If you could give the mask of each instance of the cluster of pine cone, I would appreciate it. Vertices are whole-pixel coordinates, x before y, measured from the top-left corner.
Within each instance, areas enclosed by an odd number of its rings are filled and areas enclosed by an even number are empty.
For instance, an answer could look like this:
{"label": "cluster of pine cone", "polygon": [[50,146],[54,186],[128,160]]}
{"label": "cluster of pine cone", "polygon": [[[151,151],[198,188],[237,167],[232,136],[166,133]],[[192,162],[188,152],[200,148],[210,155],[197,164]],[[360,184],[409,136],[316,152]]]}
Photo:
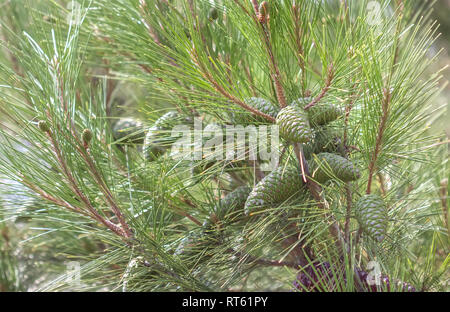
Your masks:
{"label": "cluster of pine cone", "polygon": [[[319,102],[307,109],[304,108],[311,102],[313,98],[301,98],[294,101],[288,106],[280,110],[265,99],[255,98],[246,99],[246,104],[250,105],[262,112],[275,118],[280,131],[280,135],[286,142],[303,144],[304,152],[311,177],[315,181],[322,184],[333,179],[337,179],[343,182],[355,181],[361,177],[360,171],[356,165],[346,157],[345,146],[343,146],[343,135],[337,127],[329,126],[332,122],[344,115],[343,111],[337,106],[328,102]],[[283,165],[270,173],[253,188],[245,204],[245,214],[250,215],[254,214],[263,208],[279,205],[297,193],[307,192],[298,166]],[[355,205],[355,216],[367,235],[379,241],[383,240],[386,235],[388,218],[386,206],[383,199],[377,195],[366,195],[361,197]]]}
{"label": "cluster of pine cone", "polygon": [[[346,182],[355,181],[361,177],[361,173],[357,165],[349,159],[343,141],[343,134],[339,128],[329,124],[342,117],[344,113],[338,106],[331,103],[318,103],[305,110],[305,106],[311,102],[312,98],[301,98],[294,101],[287,107],[280,109],[267,100],[253,97],[245,100],[246,104],[274,118],[278,126],[281,138],[288,144],[302,144],[310,176],[306,179],[312,179],[318,183],[323,184],[331,180]],[[276,207],[298,194],[308,194],[299,166],[287,163],[282,164],[267,175],[253,187],[241,186],[230,192],[217,203],[209,219],[204,222],[202,235],[186,237],[181,243],[175,254],[184,254],[188,248],[204,248],[205,244],[212,241],[204,238],[220,233],[220,228],[215,228],[223,219],[232,217],[233,222],[240,220],[250,220],[264,209]],[[170,136],[171,130],[175,125],[193,121],[182,117],[174,110],[160,117],[145,135],[142,124],[130,119],[123,119],[116,123],[113,129],[115,139],[119,142],[142,144],[145,157],[148,161],[153,161],[169,149],[176,139]],[[379,195],[368,194],[360,197],[354,205],[354,214],[364,232],[370,237],[378,241],[383,240],[386,236],[388,221],[387,208],[383,199]],[[246,113],[233,112],[231,120],[235,124],[246,125],[265,121],[259,116],[250,116]],[[313,276],[318,272],[325,274],[329,265],[320,263],[310,274],[299,273],[299,282],[308,289],[315,283],[306,276]]]}

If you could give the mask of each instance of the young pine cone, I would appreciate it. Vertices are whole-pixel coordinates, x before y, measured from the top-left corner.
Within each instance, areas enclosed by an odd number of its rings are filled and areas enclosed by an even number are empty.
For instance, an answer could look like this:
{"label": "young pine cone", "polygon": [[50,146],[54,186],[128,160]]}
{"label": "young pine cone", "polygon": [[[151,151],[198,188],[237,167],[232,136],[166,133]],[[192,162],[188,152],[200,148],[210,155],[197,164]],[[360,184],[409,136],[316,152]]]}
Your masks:
{"label": "young pine cone", "polygon": [[[319,102],[314,105],[307,110],[308,117],[311,125],[314,127],[325,125],[337,119],[343,115],[343,111],[337,106],[328,102]],[[297,106],[301,108],[305,107],[308,104],[312,101],[312,98],[299,98],[292,103],[292,106]]]}
{"label": "young pine cone", "polygon": [[343,143],[343,133],[342,129],[327,127],[319,127],[314,130],[314,136],[313,140],[309,143],[304,145],[304,152],[307,159],[313,158],[312,154],[327,153],[331,153],[339,155],[345,157],[346,153],[345,147]]}
{"label": "young pine cone", "polygon": [[287,106],[280,111],[277,116],[276,121],[277,125],[279,126],[280,136],[287,141],[295,143],[306,143],[310,141],[312,137],[312,131],[310,127],[306,112],[302,109],[296,106]]}
{"label": "young pine cone", "polygon": [[116,122],[113,128],[113,136],[116,141],[121,141],[120,143],[142,144],[144,140],[144,134],[143,127],[142,123],[131,118],[123,118]]}
{"label": "young pine cone", "polygon": [[149,129],[145,137],[143,149],[145,159],[149,161],[154,161],[168,149],[174,143],[177,138],[171,137],[171,131],[174,126],[183,122],[184,121],[180,119],[178,113],[175,111],[170,111],[162,116],[156,120],[155,124]]}
{"label": "young pine cone", "polygon": [[[270,101],[263,98],[252,97],[244,100],[245,104],[246,104],[256,109],[261,112],[276,118],[279,111],[279,108],[272,104]],[[246,110],[241,112],[232,112],[232,118],[234,124],[240,124],[245,125],[249,122],[266,122],[265,118],[257,116],[251,116]]]}
{"label": "young pine cone", "polygon": [[359,179],[361,175],[359,169],[349,160],[345,158],[335,154],[329,153],[321,153],[317,155],[317,156],[309,161],[311,175],[314,180],[320,183],[323,183],[335,177],[342,181],[347,182],[353,181]]}
{"label": "young pine cone", "polygon": [[373,238],[380,242],[383,240],[386,235],[388,222],[388,218],[387,207],[384,201],[380,196],[373,194],[368,194],[370,195],[365,195],[359,199],[355,206],[355,211],[356,217],[358,221],[364,232]]}
{"label": "young pine cone", "polygon": [[245,206],[246,201],[252,189],[247,186],[241,186],[226,195],[220,202],[217,208],[216,215],[220,218],[222,218],[228,214],[239,210],[243,210]]}
{"label": "young pine cone", "polygon": [[303,193],[304,187],[301,174],[297,168],[291,167],[286,168],[282,166],[280,166],[262,179],[253,189],[249,195],[245,204],[245,215],[251,215],[259,208],[266,207],[273,204],[279,204],[288,199],[299,191]]}

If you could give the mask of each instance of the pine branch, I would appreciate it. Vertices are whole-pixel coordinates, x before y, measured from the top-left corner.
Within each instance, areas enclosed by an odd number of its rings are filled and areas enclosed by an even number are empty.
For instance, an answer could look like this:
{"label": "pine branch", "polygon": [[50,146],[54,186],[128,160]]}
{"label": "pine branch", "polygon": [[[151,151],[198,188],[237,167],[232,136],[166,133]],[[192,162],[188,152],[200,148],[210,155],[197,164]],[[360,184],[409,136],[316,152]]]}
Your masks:
{"label": "pine branch", "polygon": [[331,85],[332,81],[334,77],[334,68],[333,64],[330,64],[328,68],[327,78],[325,84],[325,85],[321,92],[317,97],[313,99],[313,101],[304,107],[304,110],[307,110],[319,103],[321,99],[325,96],[329,89]]}
{"label": "pine branch", "polygon": [[[95,165],[86,143],[81,142],[77,133],[76,133],[74,121],[68,109],[68,105],[64,98],[63,80],[61,73],[58,59],[55,57],[53,60],[53,64],[48,64],[55,69],[59,88],[60,95],[59,93],[60,104],[64,112],[64,116],[71,131],[73,138],[76,142],[76,148],[88,166],[90,172],[98,184],[113,212],[119,221],[126,236],[127,237],[131,237],[132,233],[117,203],[108,187],[106,185]],[[51,138],[54,147],[57,142],[53,134]],[[50,114],[48,113],[49,120],[51,120]],[[51,131],[46,134],[52,134]]]}
{"label": "pine branch", "polygon": [[302,29],[301,31],[300,26],[299,13],[300,7],[293,3],[292,8],[293,14],[294,16],[295,40],[297,48],[297,53],[295,54],[297,59],[297,61],[302,72],[301,81],[302,89],[304,94],[305,92],[304,87],[305,89],[306,71],[304,57],[304,50],[301,41],[302,33]]}
{"label": "pine branch", "polygon": [[247,15],[253,19],[256,25],[260,26],[262,39],[265,45],[270,65],[271,65],[271,76],[275,86],[275,90],[279,105],[282,108],[286,107],[287,105],[285,93],[281,80],[281,74],[277,63],[274,55],[272,45],[270,41],[270,31],[268,27],[268,4],[265,0],[258,8],[255,15],[250,14],[245,8],[238,0],[234,0],[234,1]]}
{"label": "pine branch", "polygon": [[214,79],[210,73],[203,65],[198,59],[198,54],[197,56],[196,52],[194,48],[191,52],[192,59],[198,66],[201,71],[202,76],[220,93],[225,97],[232,101],[234,103],[245,109],[250,112],[251,112],[255,115],[260,116],[272,122],[277,121],[271,116],[261,112],[253,107],[248,105],[228,92]]}
{"label": "pine branch", "polygon": [[88,198],[84,194],[79,187],[71,172],[70,171],[62,154],[58,143],[57,142],[52,131],[48,129],[47,134],[53,147],[54,152],[63,171],[63,172],[68,180],[70,186],[79,199],[84,203],[90,214],[92,214],[96,220],[105,225],[109,229],[113,232],[122,237],[128,237],[128,234],[122,229],[115,224],[110,221],[103,218],[96,210]]}
{"label": "pine branch", "polygon": [[35,185],[29,182],[27,178],[22,173],[22,183],[25,185],[33,191],[38,194],[44,199],[58,206],[64,207],[65,208],[73,212],[96,218],[95,217],[95,216],[84,211],[78,207],[72,205],[66,201],[54,197]]}
{"label": "pine branch", "polygon": [[368,178],[368,182],[366,190],[366,193],[369,194],[371,193],[371,189],[373,177],[376,168],[376,164],[379,156],[382,150],[382,142],[387,122],[389,115],[389,106],[391,99],[391,95],[389,90],[385,88],[383,92],[384,94],[384,99],[382,107],[382,115],[380,119],[376,140],[374,151],[372,155],[372,158],[369,164],[368,169],[369,173]]}
{"label": "pine branch", "polygon": [[251,0],[252,2],[252,3],[254,10],[255,14],[258,15],[259,13],[259,5],[258,0]]}

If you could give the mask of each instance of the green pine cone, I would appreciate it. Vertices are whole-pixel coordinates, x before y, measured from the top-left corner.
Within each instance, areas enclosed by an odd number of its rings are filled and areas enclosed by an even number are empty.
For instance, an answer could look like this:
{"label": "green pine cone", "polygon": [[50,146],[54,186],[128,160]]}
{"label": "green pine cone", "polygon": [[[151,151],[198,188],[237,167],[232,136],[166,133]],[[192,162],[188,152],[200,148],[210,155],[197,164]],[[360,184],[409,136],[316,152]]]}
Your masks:
{"label": "green pine cone", "polygon": [[297,143],[306,143],[310,141],[312,137],[312,131],[309,124],[306,114],[301,108],[294,106],[287,106],[280,111],[277,116],[276,122],[279,127],[280,135],[282,137],[287,141]]}
{"label": "green pine cone", "polygon": [[288,199],[299,191],[301,191],[304,186],[302,181],[301,174],[297,168],[291,167],[287,168],[280,166],[262,179],[253,189],[250,193],[245,204],[245,214],[250,215],[259,208],[266,207],[269,205],[279,204]]}
{"label": "green pine cone", "polygon": [[245,204],[247,199],[249,195],[252,190],[249,186],[241,186],[226,195],[220,202],[218,206],[216,214],[220,219],[229,213],[237,211],[245,208]]}
{"label": "green pine cone", "polygon": [[365,195],[359,199],[355,206],[355,211],[356,217],[358,221],[364,232],[373,238],[380,242],[383,240],[386,235],[388,223],[388,218],[387,207],[383,199],[377,195],[371,194],[369,195]]}
{"label": "green pine cone", "polygon": [[[149,129],[145,137],[143,149],[145,159],[149,161],[154,161],[168,149],[175,142],[177,138],[171,137],[171,131],[174,126],[182,123],[183,119],[181,119],[176,111],[170,111],[162,116],[156,120],[155,124]],[[186,122],[191,122],[188,120],[184,119],[185,123]]]}
{"label": "green pine cone", "polygon": [[160,129],[154,126],[149,129],[145,138],[144,143],[143,150],[145,159],[149,161],[154,161],[165,152],[170,145],[170,143],[165,140]]}
{"label": "green pine cone", "polygon": [[181,240],[174,253],[174,255],[178,256],[182,255],[186,255],[186,252],[190,251],[188,250],[196,246],[196,242],[199,237],[200,236],[196,233],[191,233],[189,234]]}
{"label": "green pine cone", "polygon": [[[271,103],[271,102],[263,98],[252,97],[244,100],[245,103],[261,112],[276,118],[279,111],[279,108]],[[232,119],[234,124],[238,124],[245,125],[252,122],[264,122],[268,121],[264,118],[259,116],[252,116],[251,113],[243,110],[239,112],[232,112]]]}
{"label": "green pine cone", "polygon": [[271,116],[275,119],[279,111],[279,108],[275,106],[269,101],[265,99],[261,98],[252,97],[250,98],[245,100],[245,103],[255,108],[261,112]]}
{"label": "green pine cone", "polygon": [[116,141],[120,141],[120,143],[125,143],[142,144],[145,136],[143,127],[142,123],[131,118],[123,118],[116,122],[113,128],[113,136]]}
{"label": "green pine cone", "polygon": [[211,223],[205,222],[202,227],[202,231],[199,233],[190,233],[182,239],[174,252],[175,256],[183,257],[187,261],[193,261],[197,265],[202,262],[206,261],[213,255],[214,247],[221,243],[221,234],[218,230],[213,228]]}
{"label": "green pine cone", "polygon": [[178,112],[174,111],[169,111],[162,116],[156,120],[154,126],[162,130],[169,130],[175,125],[176,125],[179,118]]}
{"label": "green pine cone", "polygon": [[[315,127],[325,125],[337,119],[343,115],[343,111],[335,105],[330,103],[325,103],[319,102],[307,110],[309,120],[311,125]],[[292,105],[301,107],[302,108],[304,107],[312,101],[312,98],[308,97],[309,98],[300,98],[293,102]]]}
{"label": "green pine cone", "polygon": [[304,145],[304,150],[305,156],[308,160],[313,157],[312,154],[327,153],[332,153],[337,154],[344,157],[346,154],[345,148],[343,142],[343,133],[342,129],[326,127],[320,127],[314,129],[314,136],[311,142]]}
{"label": "green pine cone", "polygon": [[313,179],[320,183],[323,183],[335,177],[345,182],[350,182],[359,179],[361,175],[359,169],[349,160],[341,156],[335,154],[329,153],[317,153],[317,159],[313,158],[308,162],[310,166],[310,171]]}

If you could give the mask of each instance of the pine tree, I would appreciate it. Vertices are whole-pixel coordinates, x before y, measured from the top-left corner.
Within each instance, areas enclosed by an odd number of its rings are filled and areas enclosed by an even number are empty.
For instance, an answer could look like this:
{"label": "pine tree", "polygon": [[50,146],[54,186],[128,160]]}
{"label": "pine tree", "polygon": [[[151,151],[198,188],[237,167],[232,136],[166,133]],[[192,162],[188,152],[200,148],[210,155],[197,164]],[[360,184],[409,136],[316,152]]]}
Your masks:
{"label": "pine tree", "polygon": [[[0,196],[0,290],[221,291],[241,290],[356,291],[443,291],[450,257],[442,256],[449,244],[447,141],[441,133],[430,132],[429,125],[438,118],[446,118],[444,108],[428,110],[441,88],[442,71],[431,69],[438,55],[430,56],[429,52],[437,36],[437,26],[429,17],[432,3],[428,1],[379,0],[317,1],[287,0],[114,0],[70,1],[6,1],[0,9]],[[186,149],[174,149],[182,136],[195,157],[208,140],[195,138],[210,123],[220,132],[234,126],[266,128],[279,124],[280,142],[271,142],[271,152],[281,155],[275,168],[261,157],[261,144],[256,149],[257,159],[250,158],[252,150],[243,147],[241,159],[216,150],[196,158]],[[356,209],[367,196],[384,202],[383,240],[370,234],[370,222]],[[245,206],[254,198],[264,198],[264,213],[245,215]],[[375,263],[382,277],[379,286],[367,282]],[[238,144],[224,139],[216,147],[233,150]],[[180,135],[179,129],[193,130],[186,136]],[[81,279],[72,278],[78,266]]]}

